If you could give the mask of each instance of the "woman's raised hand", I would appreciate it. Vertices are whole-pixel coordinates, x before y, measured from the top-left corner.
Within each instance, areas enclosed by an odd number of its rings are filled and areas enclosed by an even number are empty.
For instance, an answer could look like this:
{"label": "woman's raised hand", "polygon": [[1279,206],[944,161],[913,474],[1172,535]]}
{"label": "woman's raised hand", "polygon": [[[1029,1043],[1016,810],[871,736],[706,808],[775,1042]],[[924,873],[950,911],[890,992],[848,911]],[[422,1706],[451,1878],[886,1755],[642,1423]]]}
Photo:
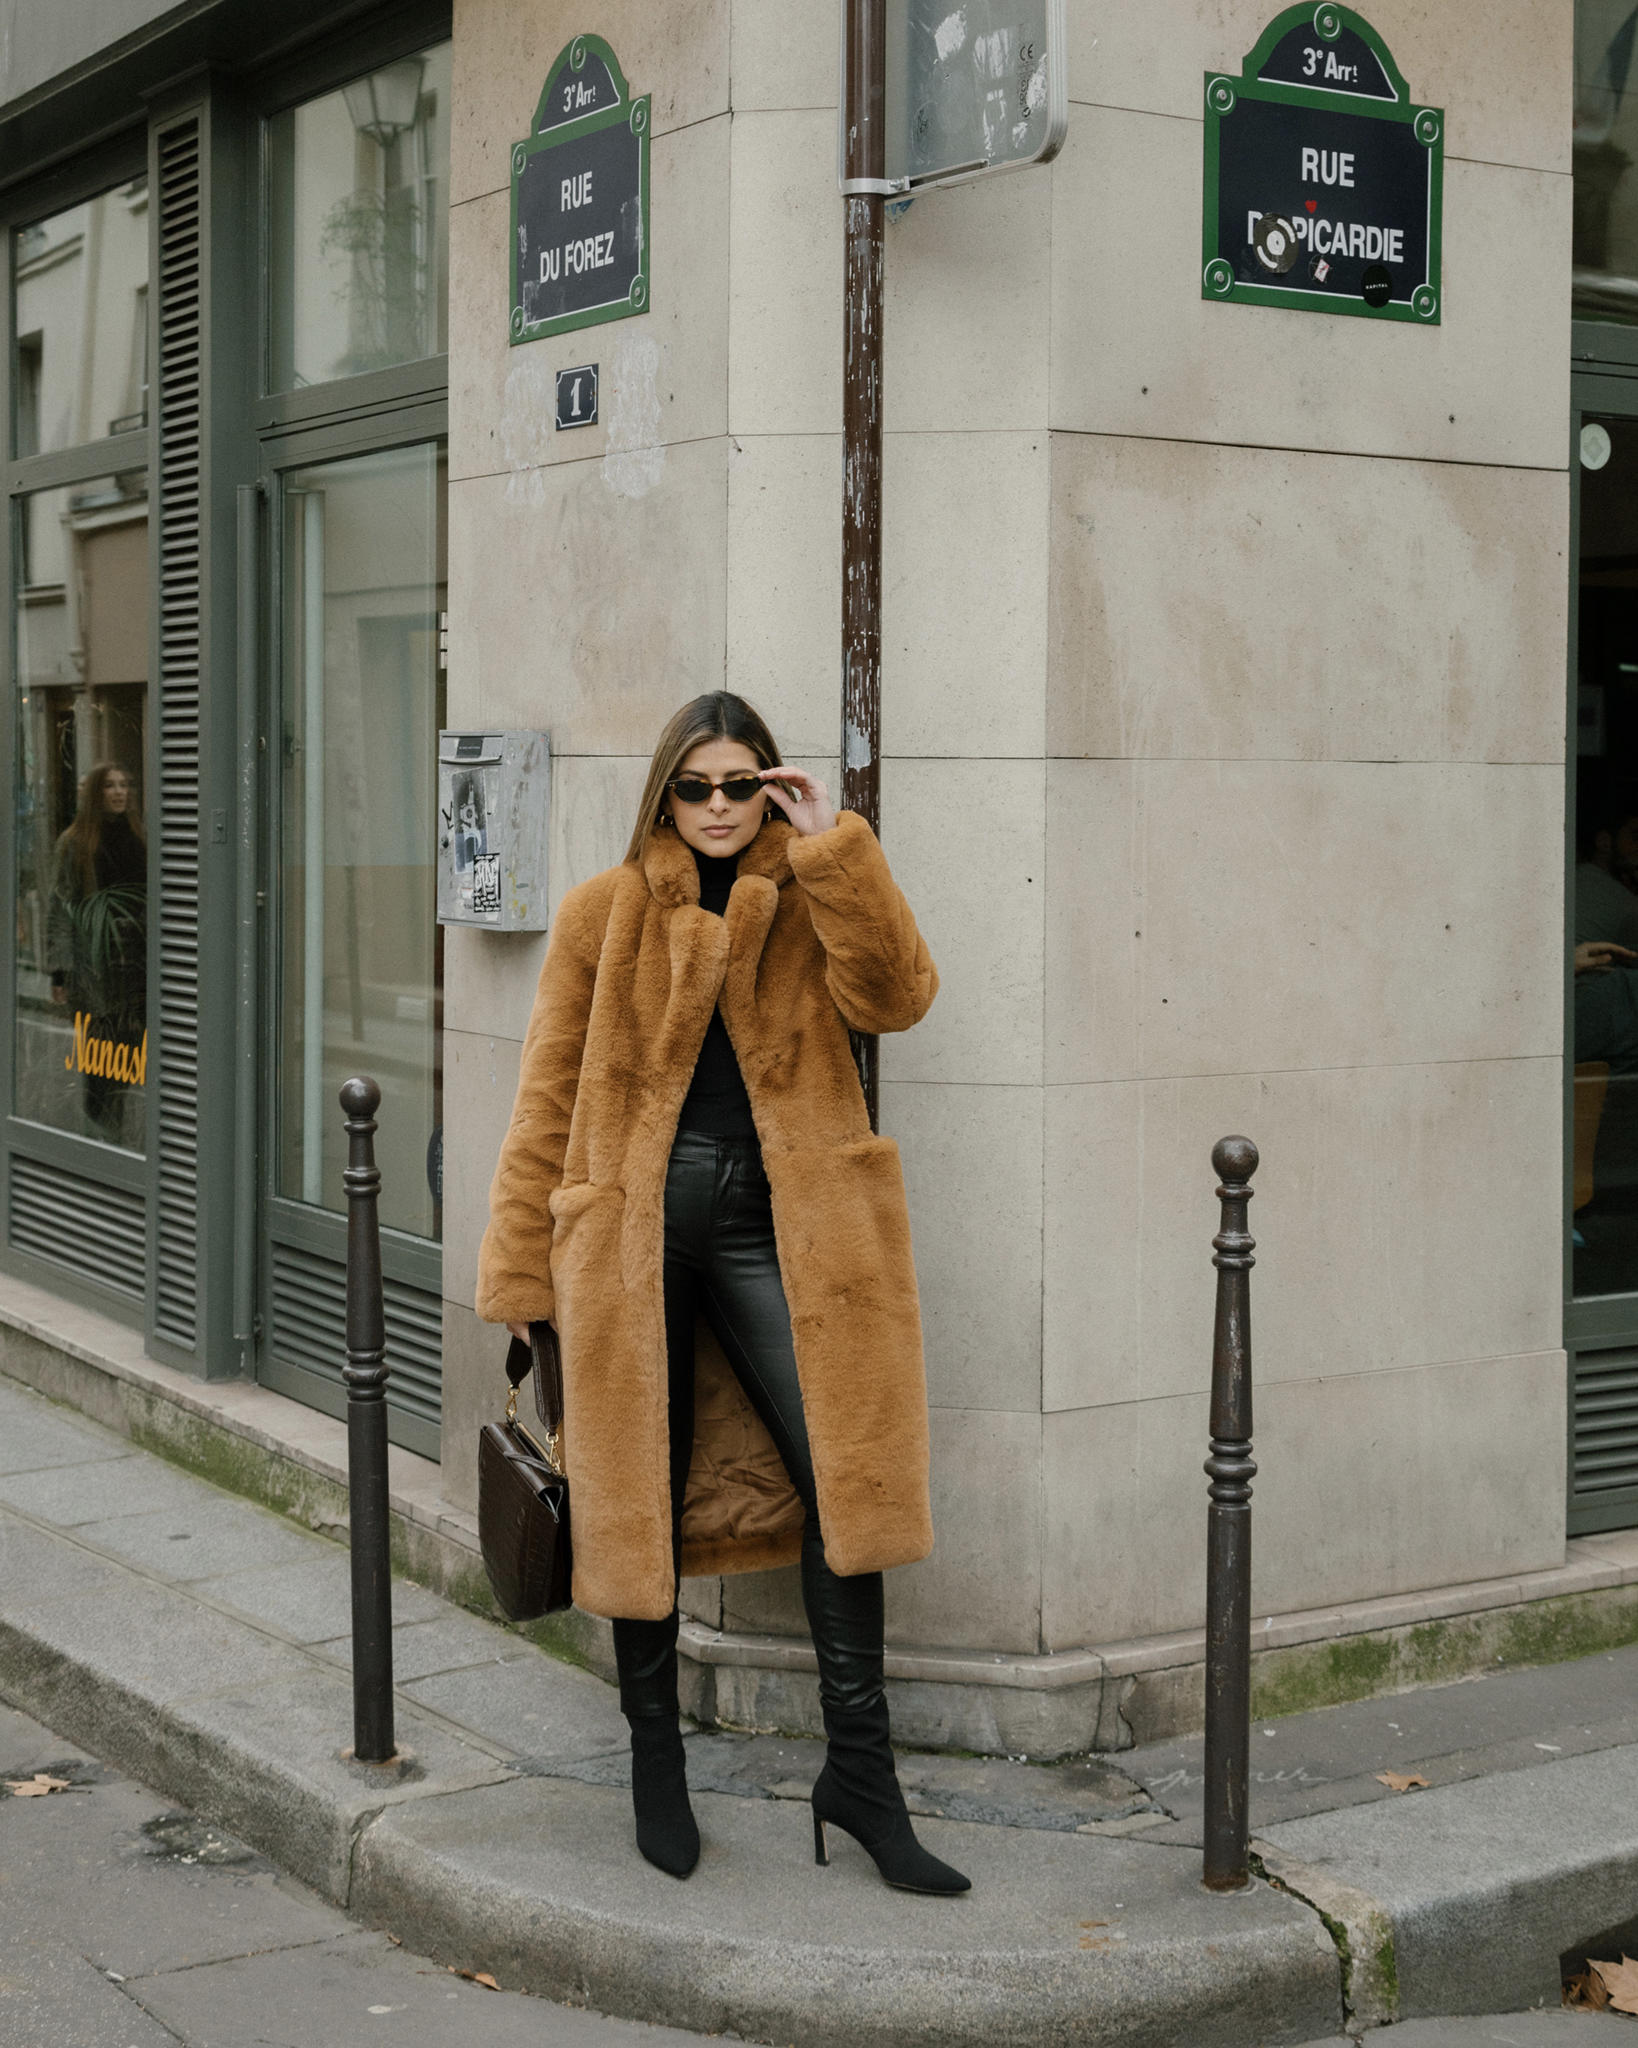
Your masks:
{"label": "woman's raised hand", "polygon": [[[824,783],[806,771],[788,766],[759,770],[769,795],[783,811],[798,834],[808,836],[833,828],[837,821],[837,814]],[[791,784],[797,793],[793,796],[782,785]]]}

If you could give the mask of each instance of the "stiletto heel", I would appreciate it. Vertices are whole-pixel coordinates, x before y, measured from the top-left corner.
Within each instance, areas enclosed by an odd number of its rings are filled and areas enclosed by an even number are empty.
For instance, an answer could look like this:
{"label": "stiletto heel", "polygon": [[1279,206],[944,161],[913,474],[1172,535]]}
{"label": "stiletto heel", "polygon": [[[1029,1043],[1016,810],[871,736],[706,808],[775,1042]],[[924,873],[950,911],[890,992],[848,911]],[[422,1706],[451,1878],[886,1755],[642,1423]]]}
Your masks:
{"label": "stiletto heel", "polygon": [[882,1580],[879,1573],[840,1578],[825,1565],[817,1519],[810,1514],[802,1549],[802,1588],[819,1668],[819,1692],[827,1744],[826,1760],[812,1789],[811,1802],[819,1860],[826,1863],[826,1829],[838,1826],[866,1851],[887,1883],[906,1890],[948,1896],[969,1892],[970,1879],[926,1850],[916,1838],[896,1775],[884,1681]]}
{"label": "stiletto heel", "polygon": [[889,1751],[860,1791],[849,1791],[839,1781],[832,1763],[828,1761],[814,1787],[813,1798],[816,1844],[823,1841],[826,1823],[838,1825],[871,1857],[884,1881],[899,1889],[949,1897],[970,1891],[970,1879],[928,1852],[916,1839],[893,1770]]}

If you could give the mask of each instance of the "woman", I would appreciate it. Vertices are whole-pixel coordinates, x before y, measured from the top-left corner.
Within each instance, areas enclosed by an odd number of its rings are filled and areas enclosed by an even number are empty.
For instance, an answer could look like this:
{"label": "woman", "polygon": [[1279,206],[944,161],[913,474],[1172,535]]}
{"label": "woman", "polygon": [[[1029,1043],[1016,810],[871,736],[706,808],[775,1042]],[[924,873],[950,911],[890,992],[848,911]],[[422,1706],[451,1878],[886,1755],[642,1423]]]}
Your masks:
{"label": "woman", "polygon": [[[783,765],[767,725],[741,697],[718,691],[685,705],[660,736],[624,863],[567,892],[555,915],[480,1257],[477,1313],[521,1333],[531,1320],[551,1320],[561,1343],[578,1606],[612,1617],[622,1708],[630,1723],[637,1846],[658,1867],[685,1878],[699,1857],[678,1720],[676,1583],[679,1575],[764,1569],[797,1560],[818,1662],[828,1758],[813,1791],[816,1858],[825,1863],[827,1822],[855,1836],[890,1883],[930,1893],[966,1892],[969,1882],[916,1842],[894,1771],[883,1682],[883,1569],[929,1553],[928,1430],[918,1302],[897,1148],[872,1133],[847,1033],[906,1030],[927,1011],[938,983],[930,957],[868,825],[834,809],[819,778]],[[695,1313],[710,1324],[733,1371],[726,1384],[694,1368]]]}
{"label": "woman", "polygon": [[[88,1019],[88,1036],[137,1047],[146,1032],[146,917],[147,845],[132,779],[118,763],[100,762],[86,772],[74,820],[55,842],[47,940],[52,1002]],[[102,1133],[121,1140],[128,1083],[87,1069],[83,1074],[85,1110],[91,1121]]]}

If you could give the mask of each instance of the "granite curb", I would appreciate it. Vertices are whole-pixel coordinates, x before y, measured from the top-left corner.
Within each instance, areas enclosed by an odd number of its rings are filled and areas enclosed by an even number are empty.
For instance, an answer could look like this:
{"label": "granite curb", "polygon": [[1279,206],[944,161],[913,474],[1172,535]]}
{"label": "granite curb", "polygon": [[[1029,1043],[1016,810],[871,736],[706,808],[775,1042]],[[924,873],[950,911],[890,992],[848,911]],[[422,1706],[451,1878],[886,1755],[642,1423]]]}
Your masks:
{"label": "granite curb", "polygon": [[1267,1875],[1326,1915],[1344,1958],[1345,1994],[1355,2023],[1371,2024],[1558,2003],[1563,1957],[1638,1951],[1638,1744],[1564,1757],[1529,1768],[1284,1822],[1263,1830],[1258,1849]]}
{"label": "granite curb", "polygon": [[[1334,2030],[1342,2016],[1339,1956],[1314,1910],[1262,1882],[1230,1899],[1204,1893],[1194,1850],[1081,1830],[1151,1820],[1140,1790],[1094,1762],[1053,1770],[906,1756],[906,1776],[931,1843],[975,1877],[971,1898],[939,1901],[890,1892],[850,1841],[819,1869],[788,1746],[773,1738],[702,1736],[696,1797],[706,1852],[692,1881],[681,1886],[643,1863],[632,1842],[622,1726],[607,1685],[409,1587],[394,1644],[430,1646],[419,1664],[408,1653],[395,1707],[403,1764],[385,1769],[352,1763],[345,1558],[324,1540],[157,1461],[93,1424],[14,1391],[0,1397],[0,1696],[77,1744],[235,1834],[351,1914],[456,1967],[490,1970],[501,1983],[616,2014],[807,2048],[906,2042],[944,2048],[1120,2040],[1133,2048],[1304,2043]],[[1035,1807],[1008,1805],[1008,1772],[1028,1774]],[[938,1817],[954,1772],[968,1817]]]}
{"label": "granite curb", "polygon": [[929,1844],[975,1877],[970,1899],[938,1902],[890,1892],[848,1841],[821,1870],[781,1738],[701,1736],[695,1794],[705,1845],[700,1871],[684,1886],[645,1866],[632,1847],[622,1727],[605,1684],[413,1586],[403,1586],[398,1730],[405,1761],[388,1771],[350,1763],[345,1557],[330,1544],[19,1390],[0,1394],[0,1693],[25,1712],[242,1838],[352,1914],[457,1967],[491,1970],[502,1984],[621,2015],[808,2048],[915,2043],[931,2048],[1118,2040],[1130,2048],[1274,2048],[1390,2021],[1556,1997],[1560,1953],[1638,1923],[1638,1744],[1631,1741],[1369,1805],[1306,1813],[1261,1829],[1264,1880],[1228,1899],[1202,1891],[1197,1847],[1155,1830],[1153,1799],[1105,1758],[1046,1768],[906,1755],[905,1781]]}
{"label": "granite curb", "polygon": [[[1120,2041],[1132,2048],[1238,2048],[1307,2041],[1334,2031],[1342,2016],[1337,1952],[1314,1912],[1265,1884],[1228,1899],[1200,1888],[1197,1855],[1185,1849],[972,1822],[921,1820],[929,1844],[974,1874],[975,1895],[950,1903],[888,1892],[859,1851],[839,1842],[830,1868],[814,1867],[805,1809],[794,1799],[697,1794],[705,1856],[686,1887],[648,1868],[633,1850],[625,1787],[517,1771],[400,1698],[399,1729],[409,1768],[389,1773],[346,1762],[336,1743],[351,1723],[349,1685],[203,1610],[141,1613],[152,1588],[83,1588],[0,1617],[0,1691],[8,1702],[243,1839],[365,1924],[386,1928],[433,1959],[492,1972],[501,1984],[615,2014],[801,2048],[910,2043],[939,2048]],[[243,1659],[246,1682],[193,1693],[166,1682],[160,1658],[144,1673],[119,1645],[133,1620],[205,1665],[205,1685]]]}

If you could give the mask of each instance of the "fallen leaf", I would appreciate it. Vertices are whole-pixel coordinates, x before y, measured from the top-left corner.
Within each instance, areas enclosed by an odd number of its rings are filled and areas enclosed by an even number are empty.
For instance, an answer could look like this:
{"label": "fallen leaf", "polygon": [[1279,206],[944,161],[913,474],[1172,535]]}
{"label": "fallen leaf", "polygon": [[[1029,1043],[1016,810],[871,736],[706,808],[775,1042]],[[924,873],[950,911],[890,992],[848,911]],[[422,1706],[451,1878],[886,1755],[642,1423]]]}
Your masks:
{"label": "fallen leaf", "polygon": [[1589,1970],[1580,1973],[1565,1982],[1562,1992],[1562,2004],[1572,2009],[1599,2011],[1607,2010],[1610,2002],[1609,1994],[1600,1977]]}
{"label": "fallen leaf", "polygon": [[1394,1792],[1403,1793],[1417,1787],[1428,1788],[1430,1781],[1418,1774],[1404,1774],[1392,1771],[1385,1771],[1375,1774],[1376,1779]]}
{"label": "fallen leaf", "polygon": [[1078,1924],[1083,1929],[1103,1928],[1108,1926],[1108,1922],[1101,1920],[1084,1920]]}
{"label": "fallen leaf", "polygon": [[1607,1992],[1611,2009],[1638,2017],[1638,1963],[1624,1954],[1619,1963],[1589,1958],[1589,1970],[1597,1975]]}
{"label": "fallen leaf", "polygon": [[495,1978],[488,1972],[475,1972],[453,1966],[445,1966],[448,1971],[463,1980],[476,1983],[498,1992],[500,1988]]}
{"label": "fallen leaf", "polygon": [[22,1798],[42,1796],[71,1789],[70,1782],[41,1772],[33,1775],[30,1779],[19,1781],[6,1781],[7,1787],[14,1797]]}

